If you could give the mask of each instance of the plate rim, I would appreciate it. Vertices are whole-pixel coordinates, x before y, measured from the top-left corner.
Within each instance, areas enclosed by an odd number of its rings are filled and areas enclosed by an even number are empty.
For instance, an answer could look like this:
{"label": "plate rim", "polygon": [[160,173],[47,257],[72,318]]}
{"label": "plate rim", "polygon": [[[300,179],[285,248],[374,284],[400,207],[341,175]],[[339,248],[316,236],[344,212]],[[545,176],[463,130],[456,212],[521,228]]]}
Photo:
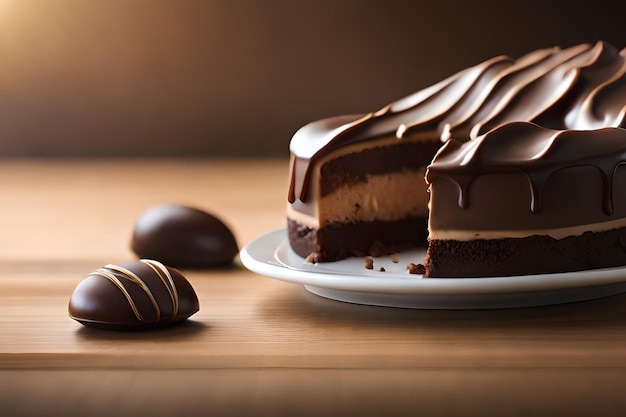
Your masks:
{"label": "plate rim", "polygon": [[420,275],[400,278],[387,275],[379,277],[345,273],[333,274],[326,271],[309,271],[301,270],[296,267],[289,268],[274,259],[277,248],[288,239],[285,227],[261,234],[245,245],[240,251],[240,260],[245,268],[260,275],[288,282],[336,290],[366,292],[382,294],[445,295],[505,294],[553,291],[575,288],[595,287],[622,283],[626,283],[626,266],[591,270],[561,273],[496,277],[466,278],[424,278]]}

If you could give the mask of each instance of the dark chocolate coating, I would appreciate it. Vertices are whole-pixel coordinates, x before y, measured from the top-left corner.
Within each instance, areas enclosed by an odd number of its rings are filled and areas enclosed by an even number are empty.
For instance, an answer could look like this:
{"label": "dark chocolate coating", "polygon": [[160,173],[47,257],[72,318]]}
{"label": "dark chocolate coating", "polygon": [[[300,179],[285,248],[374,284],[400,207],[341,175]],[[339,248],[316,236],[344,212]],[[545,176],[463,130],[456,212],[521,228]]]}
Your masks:
{"label": "dark chocolate coating", "polygon": [[201,210],[181,205],[168,204],[153,207],[144,212],[136,221],[133,232],[131,246],[133,251],[141,258],[155,259],[167,265],[179,268],[205,268],[221,266],[230,264],[238,253],[238,246],[232,231],[217,217]]}
{"label": "dark chocolate coating", "polygon": [[199,304],[197,296],[191,285],[179,271],[152,260],[144,259],[119,265],[107,265],[92,272],[75,288],[69,303],[69,314],[71,318],[86,326],[111,330],[141,330],[161,327],[185,320],[199,310]]}
{"label": "dark chocolate coating", "polygon": [[626,217],[626,195],[624,191],[626,155],[626,129],[615,128],[581,131],[568,130],[562,131],[543,128],[531,123],[518,122],[504,125],[475,140],[461,144],[452,139],[439,152],[428,169],[426,179],[431,185],[431,230],[513,230],[518,231],[562,228],[613,221]]}

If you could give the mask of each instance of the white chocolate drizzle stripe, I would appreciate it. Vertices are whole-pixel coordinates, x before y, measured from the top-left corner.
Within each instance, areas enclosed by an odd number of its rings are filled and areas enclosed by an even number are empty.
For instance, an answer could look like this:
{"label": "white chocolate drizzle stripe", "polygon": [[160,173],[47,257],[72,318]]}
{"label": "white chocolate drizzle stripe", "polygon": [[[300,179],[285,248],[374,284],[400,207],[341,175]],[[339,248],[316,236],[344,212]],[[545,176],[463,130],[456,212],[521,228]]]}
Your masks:
{"label": "white chocolate drizzle stripe", "polygon": [[101,276],[109,280],[123,293],[132,309],[136,317],[140,321],[144,321],[143,317],[139,311],[131,296],[123,285],[117,277],[108,271],[102,268],[94,271],[89,275],[94,275]]}
{"label": "white chocolate drizzle stripe", "polygon": [[167,268],[161,263],[157,261],[146,259],[141,259],[140,261],[152,268],[154,272],[158,275],[161,280],[166,288],[170,296],[172,303],[173,307],[172,318],[176,317],[178,313],[179,305],[179,295],[176,288],[175,284],[171,275]]}
{"label": "white chocolate drizzle stripe", "polygon": [[108,264],[104,268],[110,269],[123,275],[123,277],[129,280],[139,286],[146,294],[152,303],[155,310],[157,323],[160,319],[160,310],[158,304],[155,299],[152,293],[143,280],[140,279],[137,275],[125,268],[116,265]]}

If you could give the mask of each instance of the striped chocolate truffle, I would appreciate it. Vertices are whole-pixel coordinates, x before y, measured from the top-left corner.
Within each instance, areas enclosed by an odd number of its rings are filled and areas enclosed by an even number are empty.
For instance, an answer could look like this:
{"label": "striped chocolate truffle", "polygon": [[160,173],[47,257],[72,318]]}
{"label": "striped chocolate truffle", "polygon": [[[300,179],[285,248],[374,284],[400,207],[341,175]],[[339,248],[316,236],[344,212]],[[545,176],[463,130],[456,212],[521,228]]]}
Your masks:
{"label": "striped chocolate truffle", "polygon": [[142,259],[138,261],[115,265],[109,264],[92,272],[75,288],[69,303],[69,316],[85,326],[113,330],[138,330],[162,327],[185,320],[199,310],[198,298],[190,283],[179,271],[154,260]]}

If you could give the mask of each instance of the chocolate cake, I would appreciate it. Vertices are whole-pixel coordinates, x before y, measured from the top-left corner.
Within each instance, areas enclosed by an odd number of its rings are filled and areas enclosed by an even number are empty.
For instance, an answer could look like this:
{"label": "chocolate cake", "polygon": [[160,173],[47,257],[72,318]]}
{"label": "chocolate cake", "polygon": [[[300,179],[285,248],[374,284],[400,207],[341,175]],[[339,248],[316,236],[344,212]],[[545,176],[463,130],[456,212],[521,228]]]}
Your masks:
{"label": "chocolate cake", "polygon": [[473,140],[462,144],[452,139],[441,149],[428,169],[426,178],[430,185],[430,204],[429,245],[425,261],[426,277],[466,277],[499,276],[562,272],[626,265],[626,129],[606,128],[595,130],[559,130],[547,129],[528,122],[504,124]]}
{"label": "chocolate cake", "polygon": [[[454,244],[489,240],[482,236],[461,239],[442,235],[449,213],[465,212],[459,219],[473,218],[479,199],[484,198],[486,204],[502,193],[495,185],[487,196],[471,190],[471,205],[458,206],[458,195],[451,201],[452,193],[469,173],[451,166],[453,161],[463,168],[468,160],[454,157],[465,149],[482,149],[478,144],[500,142],[505,146],[509,136],[529,136],[537,140],[512,139],[508,153],[501,149],[503,159],[515,154],[519,165],[529,164],[525,172],[533,178],[549,174],[534,174],[534,149],[547,143],[538,136],[566,133],[550,151],[556,157],[550,161],[564,168],[576,165],[576,156],[563,157],[559,153],[575,150],[562,146],[563,138],[576,137],[576,142],[610,136],[610,143],[622,141],[626,106],[626,52],[602,42],[561,49],[557,47],[538,50],[516,59],[499,56],[459,72],[436,84],[390,104],[373,113],[323,119],[304,126],[294,136],[290,144],[291,170],[287,215],[289,242],[296,253],[315,262],[332,261],[351,256],[379,256],[430,243],[427,276],[445,276],[452,272],[438,265],[457,261]],[[434,196],[429,212],[429,191],[424,179],[426,169],[443,143],[447,143],[429,170],[429,180]],[[563,169],[553,166],[550,177],[576,177],[583,168]],[[482,182],[483,173],[480,169],[483,158],[468,151],[464,157],[478,156],[472,163],[477,183]],[[453,276],[501,275],[503,271],[488,273],[458,267]],[[564,210],[546,205],[539,216],[537,208],[529,211],[532,216],[560,218],[562,213],[545,214],[550,210]],[[528,260],[528,268],[513,267],[507,274],[536,273],[538,269]],[[591,216],[572,221],[582,234]],[[605,207],[602,215],[615,219],[624,214],[618,210],[608,215]],[[533,148],[525,154],[512,152],[517,146]],[[533,197],[548,201],[546,189]],[[495,177],[511,175],[495,170],[488,173]],[[494,220],[492,231],[506,226]],[[496,178],[492,181],[506,188],[509,184]],[[475,249],[486,256],[494,249]],[[453,224],[460,230],[471,230],[470,226],[461,229],[460,220]],[[490,144],[484,149],[491,158],[491,148]],[[506,210],[514,204],[507,200]],[[601,173],[609,172],[602,164]],[[613,128],[609,134],[602,128]],[[620,153],[617,146],[611,152]],[[431,215],[429,237],[428,222]]]}

